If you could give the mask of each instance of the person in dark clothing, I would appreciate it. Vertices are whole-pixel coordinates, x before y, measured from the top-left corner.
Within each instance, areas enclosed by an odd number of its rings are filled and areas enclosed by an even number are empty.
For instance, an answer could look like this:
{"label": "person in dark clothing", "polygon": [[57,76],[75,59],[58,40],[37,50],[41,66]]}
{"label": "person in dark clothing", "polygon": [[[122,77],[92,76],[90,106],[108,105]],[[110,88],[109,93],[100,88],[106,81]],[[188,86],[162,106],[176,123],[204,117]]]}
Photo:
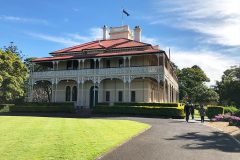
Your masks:
{"label": "person in dark clothing", "polygon": [[203,105],[200,105],[199,114],[200,112],[201,119],[201,123],[204,123],[205,110]]}
{"label": "person in dark clothing", "polygon": [[192,103],[190,106],[190,110],[192,118],[192,121],[194,119],[194,115],[195,107]]}
{"label": "person in dark clothing", "polygon": [[186,117],[186,122],[190,121],[189,120],[190,113],[190,109],[191,107],[189,103],[187,103],[184,108],[184,110]]}

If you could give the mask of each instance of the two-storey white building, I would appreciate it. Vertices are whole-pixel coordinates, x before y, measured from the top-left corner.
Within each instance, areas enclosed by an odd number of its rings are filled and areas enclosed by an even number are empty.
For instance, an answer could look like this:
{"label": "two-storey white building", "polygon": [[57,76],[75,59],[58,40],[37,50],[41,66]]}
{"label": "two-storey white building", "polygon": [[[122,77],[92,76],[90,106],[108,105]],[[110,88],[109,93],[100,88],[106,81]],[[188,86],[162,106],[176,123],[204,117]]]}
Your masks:
{"label": "two-storey white building", "polygon": [[173,68],[165,52],[158,47],[147,43],[141,42],[141,30],[139,26],[136,26],[132,32],[128,26],[112,27],[111,26],[108,39],[108,29],[105,25],[103,28],[103,39],[90,42],[59,50],[51,53],[52,57],[42,58],[38,58],[32,61],[32,63],[40,65],[47,70],[45,71],[38,72],[33,69],[30,75],[30,90],[28,98],[29,102],[33,101],[34,84],[39,81],[49,81],[52,90],[51,97],[51,102],[76,102],[77,105],[87,107],[91,107],[100,102],[107,102],[111,103],[118,102],[178,102],[178,82]]}

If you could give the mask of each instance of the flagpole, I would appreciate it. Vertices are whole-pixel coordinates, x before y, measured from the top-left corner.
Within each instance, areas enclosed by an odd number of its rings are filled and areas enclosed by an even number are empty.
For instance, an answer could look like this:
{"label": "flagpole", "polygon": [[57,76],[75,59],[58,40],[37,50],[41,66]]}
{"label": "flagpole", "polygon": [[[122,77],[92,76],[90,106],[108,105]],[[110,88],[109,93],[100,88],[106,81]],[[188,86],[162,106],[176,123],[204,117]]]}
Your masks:
{"label": "flagpole", "polygon": [[121,12],[122,13],[122,17],[121,26],[123,26],[123,6]]}

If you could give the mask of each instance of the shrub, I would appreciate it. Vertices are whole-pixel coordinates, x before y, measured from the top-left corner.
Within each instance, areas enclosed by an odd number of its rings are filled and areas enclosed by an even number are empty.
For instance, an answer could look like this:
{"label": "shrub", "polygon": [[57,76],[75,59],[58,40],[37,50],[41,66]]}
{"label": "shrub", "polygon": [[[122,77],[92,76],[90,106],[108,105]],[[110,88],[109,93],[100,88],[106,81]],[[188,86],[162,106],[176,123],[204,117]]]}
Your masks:
{"label": "shrub", "polygon": [[219,106],[208,106],[206,112],[206,116],[210,119],[214,118],[215,116],[220,114],[224,114],[224,108]]}
{"label": "shrub", "polygon": [[224,112],[225,114],[228,113],[232,115],[233,115],[239,110],[234,106],[225,106],[224,108]]}
{"label": "shrub", "polygon": [[234,116],[220,115],[216,115],[218,116],[214,116],[216,117],[212,119],[215,121],[218,121],[229,122],[229,125],[232,126],[240,126],[240,117]]}
{"label": "shrub", "polygon": [[240,108],[238,111],[234,113],[234,116],[240,117]]}
{"label": "shrub", "polygon": [[122,107],[116,106],[98,106],[93,108],[93,113],[100,114],[118,114],[133,115],[152,116],[162,117],[173,118],[184,118],[185,115],[184,114],[183,108],[164,107],[146,106],[120,106]]}
{"label": "shrub", "polygon": [[240,126],[240,117],[232,116],[231,117],[229,120],[229,125],[232,126]]}
{"label": "shrub", "polygon": [[14,106],[10,106],[9,109],[10,112],[47,112],[45,113],[53,112],[57,113],[58,112],[62,112],[71,113],[75,111],[74,105],[71,103],[39,103],[26,103],[24,104],[19,104]]}
{"label": "shrub", "polygon": [[[137,103],[133,102],[129,103],[123,102],[121,103],[114,103],[114,106],[148,106],[155,107],[153,106],[160,107],[184,107],[184,104],[182,103],[151,103],[141,102]],[[110,104],[108,103],[98,103],[97,106],[107,106]]]}
{"label": "shrub", "polygon": [[9,106],[13,106],[15,104],[0,104],[0,112],[9,112]]}

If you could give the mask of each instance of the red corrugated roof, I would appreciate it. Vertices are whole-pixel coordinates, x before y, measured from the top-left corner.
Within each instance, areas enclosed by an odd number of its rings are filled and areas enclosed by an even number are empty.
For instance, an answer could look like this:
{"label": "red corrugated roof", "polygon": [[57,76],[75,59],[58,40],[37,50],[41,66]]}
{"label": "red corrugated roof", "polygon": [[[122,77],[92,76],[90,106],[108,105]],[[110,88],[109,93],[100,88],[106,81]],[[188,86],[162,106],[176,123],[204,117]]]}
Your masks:
{"label": "red corrugated roof", "polygon": [[57,60],[75,59],[94,58],[104,57],[119,56],[131,55],[142,54],[149,54],[162,52],[162,51],[154,49],[147,49],[149,50],[139,51],[124,52],[108,53],[92,54],[81,55],[61,56],[52,57],[38,58],[33,60],[32,62],[48,61]]}
{"label": "red corrugated roof", "polygon": [[148,45],[152,46],[149,44],[132,40],[124,38],[120,38],[118,39],[114,39],[102,40],[98,40],[82,44],[67,48],[52,52],[51,54],[65,53],[72,52],[79,52],[84,50],[95,49],[102,49],[115,48],[132,47],[144,46]]}
{"label": "red corrugated roof", "polygon": [[[47,61],[57,60],[74,59],[88,58],[101,57],[119,56],[130,55],[140,54],[149,53],[155,53],[162,52],[159,48],[155,48],[150,44],[145,43],[132,40],[124,38],[120,38],[118,39],[113,39],[94,41],[82,44],[67,48],[63,49],[51,53],[49,53],[55,55],[52,57],[38,58],[32,61],[34,62]],[[127,51],[117,52],[109,52],[94,54],[86,54],[66,55],[59,55],[62,53],[66,54],[70,54],[74,52],[80,52],[84,50],[104,49],[112,49],[138,47],[142,47],[145,46],[147,47],[144,47],[144,50],[138,51],[131,50]]]}

